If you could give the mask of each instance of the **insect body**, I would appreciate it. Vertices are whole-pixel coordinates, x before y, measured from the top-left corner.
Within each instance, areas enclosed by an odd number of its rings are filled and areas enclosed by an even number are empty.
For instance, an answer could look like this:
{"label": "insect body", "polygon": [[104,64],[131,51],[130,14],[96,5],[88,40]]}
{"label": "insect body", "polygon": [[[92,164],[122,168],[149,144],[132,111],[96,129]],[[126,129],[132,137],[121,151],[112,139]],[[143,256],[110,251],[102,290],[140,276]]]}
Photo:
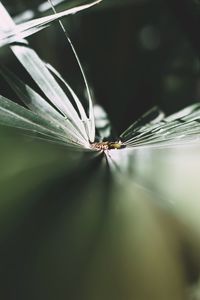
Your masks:
{"label": "insect body", "polygon": [[116,150],[125,148],[127,146],[125,145],[120,141],[110,142],[111,141],[107,141],[105,142],[95,142],[91,144],[91,147],[94,149],[99,150],[103,150],[103,151],[107,150],[116,149]]}

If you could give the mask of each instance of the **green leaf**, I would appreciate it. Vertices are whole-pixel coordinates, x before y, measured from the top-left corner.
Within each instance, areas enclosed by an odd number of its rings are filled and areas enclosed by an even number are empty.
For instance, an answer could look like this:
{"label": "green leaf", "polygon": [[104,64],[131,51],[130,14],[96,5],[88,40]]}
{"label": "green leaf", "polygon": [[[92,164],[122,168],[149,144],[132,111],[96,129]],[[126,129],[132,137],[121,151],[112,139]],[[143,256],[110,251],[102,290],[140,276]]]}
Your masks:
{"label": "green leaf", "polygon": [[[51,24],[51,23],[64,17],[71,14],[74,14],[80,11],[87,9],[92,6],[102,1],[103,0],[99,0],[95,1],[90,4],[83,5],[69,9],[65,11],[48,16],[36,19],[23,23],[19,25],[6,27],[7,23],[7,21],[4,25],[4,31],[1,29],[3,29],[1,26],[0,39],[0,47],[4,46],[11,43],[19,41],[22,39],[27,37],[45,28]],[[3,9],[2,8],[2,4],[0,4],[0,18],[4,18],[4,13],[2,13]]]}
{"label": "green leaf", "polygon": [[[94,119],[93,105],[90,98],[90,94],[89,97],[89,119],[87,116],[82,104],[75,93],[70,86],[59,73],[54,67],[49,64],[46,64],[47,68],[57,77],[62,81],[69,91],[73,99],[76,104],[80,115],[83,122],[85,126],[85,129],[89,136],[91,141],[93,140],[93,137],[90,136],[90,133],[94,131],[95,132],[94,128],[92,128],[96,126],[95,125],[93,121],[92,123],[92,119]],[[94,135],[94,134],[95,133],[91,134]]]}
{"label": "green leaf", "polygon": [[[81,120],[76,110],[62,89],[58,84],[48,69],[45,64],[39,57],[34,50],[22,44],[20,45],[11,46],[11,49],[17,58],[43,92],[57,109],[65,116],[69,125],[69,129],[77,136],[81,136],[82,140],[84,140],[83,144],[89,149],[89,140],[93,143],[95,130],[94,126],[94,122],[91,121],[94,118],[91,118],[91,102],[90,105],[89,120]],[[0,14],[3,16],[2,21],[0,18],[0,28],[5,29],[5,20],[8,25],[8,28],[15,28],[16,26],[5,8],[1,4],[0,9]],[[91,125],[93,134],[91,138],[90,134],[90,130],[86,132],[86,129],[84,123]],[[75,102],[79,103],[79,108],[83,107],[77,97]],[[24,43],[23,39],[20,41]]]}
{"label": "green leaf", "polygon": [[50,123],[49,121],[15,103],[0,95],[0,124],[14,127],[22,129],[29,132],[33,135],[38,136],[36,135],[40,133],[43,139],[55,141],[64,143],[68,143],[73,145],[76,144],[73,140],[70,140],[67,136],[65,132],[59,125]]}
{"label": "green leaf", "polygon": [[64,92],[47,68],[43,62],[36,53],[35,51],[30,48],[22,46],[12,46],[11,48],[17,58],[28,72],[39,87],[42,91],[59,111],[68,119],[72,126],[73,130],[81,135],[87,143],[88,139],[83,123],[79,117],[77,112]]}
{"label": "green leaf", "polygon": [[86,144],[82,137],[79,133],[74,133],[73,127],[71,126],[70,122],[53,107],[46,101],[37,93],[30,87],[23,82],[16,76],[6,68],[1,67],[0,71],[2,75],[10,85],[13,90],[14,90],[21,100],[30,110],[34,112],[41,117],[49,121],[52,126],[57,126],[62,129],[63,132],[69,140],[79,140],[80,144]]}
{"label": "green leaf", "polygon": [[200,104],[196,103],[172,115],[165,118],[162,112],[159,113],[157,118],[147,123],[146,122],[149,117],[151,117],[151,112],[146,114],[137,121],[132,125],[123,133],[121,135],[122,142],[129,147],[157,147],[155,148],[173,146],[199,142],[200,136]]}

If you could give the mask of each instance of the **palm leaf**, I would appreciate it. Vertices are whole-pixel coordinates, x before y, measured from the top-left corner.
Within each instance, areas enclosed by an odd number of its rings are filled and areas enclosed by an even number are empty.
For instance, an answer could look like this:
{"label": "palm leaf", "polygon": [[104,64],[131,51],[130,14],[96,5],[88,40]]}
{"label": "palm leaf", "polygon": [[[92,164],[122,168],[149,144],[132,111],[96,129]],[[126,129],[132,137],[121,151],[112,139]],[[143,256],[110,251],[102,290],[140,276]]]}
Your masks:
{"label": "palm leaf", "polygon": [[[4,20],[4,26],[1,26],[0,37],[0,47],[4,46],[11,43],[19,41],[22,39],[34,34],[50,25],[51,23],[64,17],[68,15],[77,13],[78,12],[86,9],[102,1],[103,0],[98,0],[96,1],[95,1],[90,4],[83,5],[69,9],[59,13],[53,14],[52,15],[36,19],[23,23],[19,25],[15,25],[10,19],[9,21],[9,16],[3,12],[4,8],[2,4],[0,2],[0,13],[2,23]],[[12,25],[7,27],[8,24],[12,24]]]}
{"label": "palm leaf", "polygon": [[[88,148],[89,146],[89,138],[91,142],[93,140],[86,130],[85,125],[86,121],[91,122],[83,114],[83,109],[81,104],[77,97],[75,99],[79,112],[83,118],[83,120],[79,117],[78,113],[62,89],[52,75],[46,66],[46,65],[39,57],[34,50],[22,44],[18,45],[11,46],[11,49],[21,63],[42,91],[50,101],[57,109],[64,118],[63,126],[67,125],[70,136],[67,137],[71,139],[71,134],[78,140]],[[4,17],[0,22],[0,27],[3,28],[5,27],[4,21],[7,20],[8,27],[11,28],[16,27],[16,26],[8,14],[5,8],[1,5],[1,13]],[[53,111],[48,104],[44,104],[44,102],[37,96],[36,98],[36,93],[29,88],[29,95],[31,91],[32,97],[32,106],[35,110],[38,105],[38,101],[43,104],[45,110],[47,109]],[[88,131],[92,130],[89,127]],[[59,115],[56,113],[57,117]],[[72,88],[70,91],[72,92]],[[26,101],[27,103],[27,96]],[[55,110],[54,113],[55,116]],[[94,134],[93,137],[94,140]]]}
{"label": "palm leaf", "polygon": [[161,118],[160,120],[150,122],[146,124],[141,123],[147,120],[144,118],[140,119],[140,125],[139,128],[135,122],[126,132],[122,133],[121,138],[124,144],[128,147],[147,147],[151,146],[156,147],[171,146],[183,144],[193,142],[193,143],[200,140],[200,104],[196,103],[172,115],[165,118],[163,114],[160,114]]}
{"label": "palm leaf", "polygon": [[36,92],[29,86],[23,82],[15,75],[6,68],[2,68],[0,71],[2,75],[7,81],[23,103],[32,111],[41,117],[47,120],[55,127],[61,128],[67,137],[71,140],[78,140],[80,144],[86,145],[86,143],[82,136],[78,132],[74,132],[74,129],[69,121],[52,106],[45,100]]}
{"label": "palm leaf", "polygon": [[68,140],[65,136],[65,132],[59,127],[54,126],[48,121],[34,113],[30,111],[2,96],[0,96],[0,123],[4,125],[11,126],[23,129],[23,130],[27,130],[40,133],[46,135],[54,137],[60,137],[63,141]]}

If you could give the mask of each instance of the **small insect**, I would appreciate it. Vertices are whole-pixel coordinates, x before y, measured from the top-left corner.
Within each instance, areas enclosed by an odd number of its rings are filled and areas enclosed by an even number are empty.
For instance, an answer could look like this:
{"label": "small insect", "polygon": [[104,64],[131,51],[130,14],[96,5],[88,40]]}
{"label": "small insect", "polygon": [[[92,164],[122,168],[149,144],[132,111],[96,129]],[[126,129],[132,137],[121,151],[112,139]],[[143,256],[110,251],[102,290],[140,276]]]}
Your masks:
{"label": "small insect", "polygon": [[95,142],[91,144],[91,146],[93,149],[105,151],[108,150],[116,149],[114,150],[122,149],[126,147],[125,143],[124,145],[120,140],[118,141],[112,142],[108,141],[102,142]]}

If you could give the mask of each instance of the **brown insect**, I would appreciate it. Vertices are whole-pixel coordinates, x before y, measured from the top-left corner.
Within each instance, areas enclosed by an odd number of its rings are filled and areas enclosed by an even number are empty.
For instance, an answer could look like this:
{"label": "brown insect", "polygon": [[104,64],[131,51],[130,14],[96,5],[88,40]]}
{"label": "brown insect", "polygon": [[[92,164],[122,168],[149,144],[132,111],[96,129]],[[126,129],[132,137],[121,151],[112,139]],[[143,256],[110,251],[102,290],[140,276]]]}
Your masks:
{"label": "brown insect", "polygon": [[91,143],[91,146],[93,149],[105,151],[106,150],[116,149],[116,150],[125,148],[127,146],[124,144],[119,140],[119,141],[112,142],[108,141],[102,142],[97,142]]}

